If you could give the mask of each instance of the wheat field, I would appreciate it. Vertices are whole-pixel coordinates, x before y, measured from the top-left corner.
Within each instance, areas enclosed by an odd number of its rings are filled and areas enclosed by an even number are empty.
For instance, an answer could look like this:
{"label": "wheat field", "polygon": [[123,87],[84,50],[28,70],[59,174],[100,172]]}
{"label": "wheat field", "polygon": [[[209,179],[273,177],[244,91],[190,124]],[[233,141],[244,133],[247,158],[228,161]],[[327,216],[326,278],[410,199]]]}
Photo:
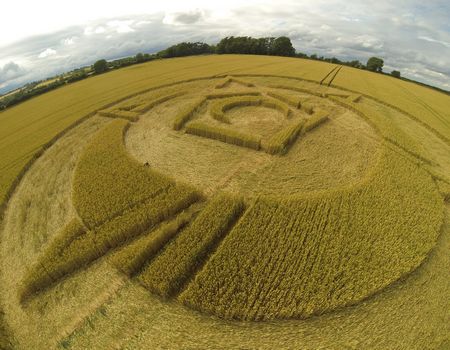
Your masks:
{"label": "wheat field", "polygon": [[450,97],[427,88],[377,74],[349,68],[340,69],[330,87],[320,83],[336,65],[308,60],[263,56],[213,55],[149,62],[94,77],[57,89],[0,113],[0,195],[2,210],[0,250],[1,310],[5,331],[17,349],[145,349],[149,348],[192,349],[443,349],[450,344],[449,288],[450,202]]}

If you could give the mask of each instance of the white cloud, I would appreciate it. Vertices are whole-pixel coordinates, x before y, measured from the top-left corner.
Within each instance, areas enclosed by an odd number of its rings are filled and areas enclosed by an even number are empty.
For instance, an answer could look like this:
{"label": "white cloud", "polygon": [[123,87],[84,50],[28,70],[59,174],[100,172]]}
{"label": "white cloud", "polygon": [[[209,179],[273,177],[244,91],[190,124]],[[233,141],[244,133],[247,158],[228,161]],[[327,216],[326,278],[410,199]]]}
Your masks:
{"label": "white cloud", "polygon": [[134,25],[138,27],[147,25],[153,22],[150,21],[148,20],[141,20],[143,21],[139,21]]}
{"label": "white cloud", "polygon": [[[43,13],[50,0],[43,0],[30,5],[30,15],[4,9],[16,6],[18,2],[7,2],[1,9],[18,16],[5,16],[5,21],[0,21],[0,63],[19,62],[27,68],[27,74],[13,80],[15,85],[21,80],[36,80],[84,65],[89,64],[100,58],[112,59],[142,52],[154,52],[181,41],[203,41],[214,44],[222,37],[232,35],[271,36],[288,35],[298,51],[349,60],[357,59],[365,63],[370,56],[378,56],[384,58],[386,69],[400,69],[403,75],[443,87],[450,83],[450,34],[448,24],[450,5],[447,0],[434,0],[425,4],[419,0],[403,0],[399,3],[388,0],[380,0],[374,3],[338,0],[304,0],[256,1],[228,0],[224,2],[212,2],[208,0],[172,1],[157,2],[142,0],[129,0],[125,3],[113,2],[106,6],[99,2],[79,0],[77,8],[68,13],[63,3],[48,12],[48,17],[36,19],[34,13]],[[51,64],[46,60],[35,60],[41,56],[51,57]],[[30,37],[45,30],[48,34]],[[15,40],[14,44],[4,45]],[[29,38],[16,41],[25,36]],[[54,28],[66,28],[58,31]]]}
{"label": "white cloud", "polygon": [[106,32],[106,31],[105,27],[100,25],[101,26],[97,26],[91,27],[93,26],[87,26],[84,30],[84,35],[89,36],[95,34],[101,34]]}
{"label": "white cloud", "polygon": [[49,48],[47,48],[38,55],[38,58],[45,58],[49,56],[55,55],[56,54],[56,50]]}
{"label": "white cloud", "polygon": [[63,45],[69,46],[74,44],[76,39],[76,37],[69,37],[71,38],[67,38],[62,41]]}
{"label": "white cloud", "polygon": [[118,33],[128,33],[136,31],[130,26],[135,22],[132,20],[113,20],[107,22],[107,25]]}
{"label": "white cloud", "polygon": [[450,48],[450,42],[447,42],[435,39],[425,36],[419,36],[418,39],[419,39],[434,43],[437,43],[444,46],[448,48]]}
{"label": "white cloud", "polygon": [[361,35],[356,37],[355,38],[355,42],[365,48],[369,48],[379,50],[383,48],[383,43],[380,39],[373,37],[369,35]]}
{"label": "white cloud", "polygon": [[200,21],[204,16],[204,12],[198,8],[194,10],[185,12],[166,12],[163,22],[164,24],[173,25],[191,25],[196,23]]}
{"label": "white cloud", "polygon": [[94,33],[97,34],[101,34],[105,32],[106,31],[104,27],[102,26],[97,26],[99,27],[95,28]]}

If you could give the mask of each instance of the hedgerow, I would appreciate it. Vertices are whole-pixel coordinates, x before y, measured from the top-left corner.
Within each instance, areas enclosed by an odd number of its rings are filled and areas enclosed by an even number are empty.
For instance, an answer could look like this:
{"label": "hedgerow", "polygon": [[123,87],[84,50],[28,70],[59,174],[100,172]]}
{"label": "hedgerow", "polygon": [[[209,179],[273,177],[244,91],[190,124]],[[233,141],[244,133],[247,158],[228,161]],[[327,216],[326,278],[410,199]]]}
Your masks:
{"label": "hedgerow", "polygon": [[228,231],[243,211],[244,206],[241,200],[225,195],[219,195],[213,198],[188,227],[180,232],[141,273],[138,278],[144,285],[152,291],[164,297],[168,297],[179,291],[190,277],[201,265],[205,259]]}
{"label": "hedgerow", "polygon": [[215,139],[223,142],[245,147],[251,148],[256,150],[260,150],[261,138],[258,136],[250,135],[226,128],[209,125],[199,121],[195,121],[190,123],[186,125],[186,132],[195,135]]}

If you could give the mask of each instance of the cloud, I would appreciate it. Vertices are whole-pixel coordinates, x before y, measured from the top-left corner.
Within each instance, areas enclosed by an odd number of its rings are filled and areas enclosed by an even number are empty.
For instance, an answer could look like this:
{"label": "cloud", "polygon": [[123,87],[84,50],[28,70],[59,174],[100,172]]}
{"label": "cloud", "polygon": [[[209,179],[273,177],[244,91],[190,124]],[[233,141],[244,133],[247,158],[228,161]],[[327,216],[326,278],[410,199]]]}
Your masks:
{"label": "cloud", "polygon": [[16,79],[17,78],[26,74],[26,70],[20,66],[16,63],[11,61],[3,66],[4,67],[0,67],[0,83],[10,80]]}
{"label": "cloud", "polygon": [[448,42],[442,41],[427,37],[428,36],[419,36],[418,39],[424,40],[430,42],[437,43],[444,46],[448,48],[450,48],[450,43]]}
{"label": "cloud", "polygon": [[49,56],[52,56],[56,54],[56,50],[49,48],[47,48],[38,55],[38,58],[45,58]]}
{"label": "cloud", "polygon": [[130,26],[135,22],[132,20],[115,20],[107,22],[107,25],[118,33],[128,33],[136,31]]}
{"label": "cloud", "polygon": [[105,27],[104,27],[100,25],[95,27],[87,26],[84,30],[84,35],[89,36],[95,34],[100,34],[105,33],[106,30]]}
{"label": "cloud", "polygon": [[166,13],[165,18],[164,16],[163,22],[164,24],[175,25],[191,25],[196,23],[202,20],[204,16],[203,12],[201,10],[197,9],[196,10],[187,12],[182,12]]}
{"label": "cloud", "polygon": [[[0,92],[24,82],[40,79],[95,62],[99,58],[112,59],[142,52],[152,53],[181,41],[203,41],[214,44],[222,37],[232,35],[270,36],[286,35],[291,38],[295,48],[302,53],[334,56],[344,60],[359,60],[364,63],[372,56],[382,57],[385,62],[385,71],[400,70],[403,76],[448,89],[450,80],[450,27],[448,23],[450,4],[445,0],[437,0],[427,3],[416,0],[401,0],[394,2],[387,0],[380,0],[374,3],[333,0],[297,1],[287,0],[278,2],[266,2],[259,4],[250,1],[230,6],[226,3],[207,3],[192,9],[171,7],[169,11],[147,14],[99,19],[44,35],[34,36],[0,48],[0,66],[9,62],[20,62],[21,67],[26,69],[21,76],[8,80]],[[40,55],[51,58],[51,65],[48,59],[35,60]]]}
{"label": "cloud", "polygon": [[74,37],[69,37],[71,38],[67,38],[63,40],[62,39],[62,44],[68,46],[72,45],[74,44],[76,39],[78,38]]}

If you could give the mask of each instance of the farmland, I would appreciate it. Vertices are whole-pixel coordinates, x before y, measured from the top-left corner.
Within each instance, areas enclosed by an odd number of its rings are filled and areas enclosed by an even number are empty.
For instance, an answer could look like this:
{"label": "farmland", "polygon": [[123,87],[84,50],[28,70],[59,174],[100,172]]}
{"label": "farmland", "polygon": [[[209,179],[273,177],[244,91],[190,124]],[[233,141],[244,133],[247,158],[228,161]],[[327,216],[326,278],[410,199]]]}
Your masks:
{"label": "farmland", "polygon": [[[319,62],[277,57],[227,55],[196,57],[150,62],[81,81],[33,99],[0,114],[0,187],[4,211],[0,245],[2,295],[0,300],[7,331],[19,349],[36,348],[84,349],[193,348],[330,349],[363,348],[433,349],[449,345],[449,294],[450,197],[450,98],[435,91],[384,76]],[[421,326],[420,340],[413,334]]]}

